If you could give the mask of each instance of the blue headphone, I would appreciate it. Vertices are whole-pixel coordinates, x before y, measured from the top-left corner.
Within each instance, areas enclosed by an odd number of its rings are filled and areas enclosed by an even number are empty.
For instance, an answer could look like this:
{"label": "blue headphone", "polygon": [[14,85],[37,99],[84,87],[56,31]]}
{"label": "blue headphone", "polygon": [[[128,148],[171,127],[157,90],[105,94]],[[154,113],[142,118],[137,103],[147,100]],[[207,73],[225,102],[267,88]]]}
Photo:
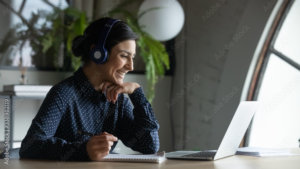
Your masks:
{"label": "blue headphone", "polygon": [[90,56],[93,61],[98,64],[100,64],[105,63],[108,59],[108,52],[106,48],[105,49],[106,40],[114,24],[121,20],[113,19],[108,18],[108,19],[105,24],[101,31],[100,35],[99,40],[95,47],[91,52]]}

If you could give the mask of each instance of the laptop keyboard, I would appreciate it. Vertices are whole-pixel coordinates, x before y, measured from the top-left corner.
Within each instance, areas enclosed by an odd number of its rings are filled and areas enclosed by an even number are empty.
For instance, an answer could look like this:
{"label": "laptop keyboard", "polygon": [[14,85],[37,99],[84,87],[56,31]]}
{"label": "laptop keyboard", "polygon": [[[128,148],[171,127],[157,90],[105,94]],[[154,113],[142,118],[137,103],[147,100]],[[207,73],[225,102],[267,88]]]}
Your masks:
{"label": "laptop keyboard", "polygon": [[214,157],[216,153],[216,151],[203,151],[199,152],[191,154],[184,155],[183,157]]}

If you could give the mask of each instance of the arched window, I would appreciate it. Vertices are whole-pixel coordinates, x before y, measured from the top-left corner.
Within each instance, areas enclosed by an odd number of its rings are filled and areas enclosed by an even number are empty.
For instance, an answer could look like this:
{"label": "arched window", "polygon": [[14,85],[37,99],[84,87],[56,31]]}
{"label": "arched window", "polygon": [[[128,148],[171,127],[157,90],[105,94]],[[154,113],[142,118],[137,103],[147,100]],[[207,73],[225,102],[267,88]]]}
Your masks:
{"label": "arched window", "polygon": [[256,66],[247,100],[258,100],[261,104],[261,109],[256,113],[247,136],[246,145],[250,146],[272,148],[299,147],[300,129],[300,21],[300,1],[294,0],[285,0],[282,5],[278,13],[264,45]]}

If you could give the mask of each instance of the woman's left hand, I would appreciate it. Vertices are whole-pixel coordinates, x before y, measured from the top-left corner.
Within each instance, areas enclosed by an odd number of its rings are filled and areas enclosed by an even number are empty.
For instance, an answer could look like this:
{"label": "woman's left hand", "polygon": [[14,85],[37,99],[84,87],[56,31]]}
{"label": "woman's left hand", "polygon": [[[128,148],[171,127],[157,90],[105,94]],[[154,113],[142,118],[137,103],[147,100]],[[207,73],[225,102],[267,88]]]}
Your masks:
{"label": "woman's left hand", "polygon": [[100,85],[100,90],[104,93],[106,93],[106,98],[111,102],[115,103],[117,100],[118,94],[122,93],[131,94],[135,91],[135,89],[139,88],[141,86],[137,83],[133,82],[124,82],[124,83],[120,85],[109,82],[105,82]]}

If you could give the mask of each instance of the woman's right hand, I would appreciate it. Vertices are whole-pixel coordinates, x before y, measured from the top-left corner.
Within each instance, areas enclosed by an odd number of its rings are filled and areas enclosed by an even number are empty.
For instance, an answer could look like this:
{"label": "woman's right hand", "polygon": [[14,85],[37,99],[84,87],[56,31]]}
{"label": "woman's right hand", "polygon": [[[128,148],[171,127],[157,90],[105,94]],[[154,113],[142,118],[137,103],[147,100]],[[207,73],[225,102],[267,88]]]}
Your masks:
{"label": "woman's right hand", "polygon": [[105,93],[106,93],[106,97],[107,99],[115,104],[117,100],[118,95],[121,93],[132,94],[136,89],[140,87],[140,85],[138,83],[134,82],[125,82],[122,84],[116,84],[109,82],[103,82],[99,87],[102,92]]}
{"label": "woman's right hand", "polygon": [[99,161],[105,157],[107,155],[108,155],[114,142],[118,140],[118,138],[106,132],[103,132],[102,134],[91,137],[87,144],[87,152],[90,159],[94,161]]}

